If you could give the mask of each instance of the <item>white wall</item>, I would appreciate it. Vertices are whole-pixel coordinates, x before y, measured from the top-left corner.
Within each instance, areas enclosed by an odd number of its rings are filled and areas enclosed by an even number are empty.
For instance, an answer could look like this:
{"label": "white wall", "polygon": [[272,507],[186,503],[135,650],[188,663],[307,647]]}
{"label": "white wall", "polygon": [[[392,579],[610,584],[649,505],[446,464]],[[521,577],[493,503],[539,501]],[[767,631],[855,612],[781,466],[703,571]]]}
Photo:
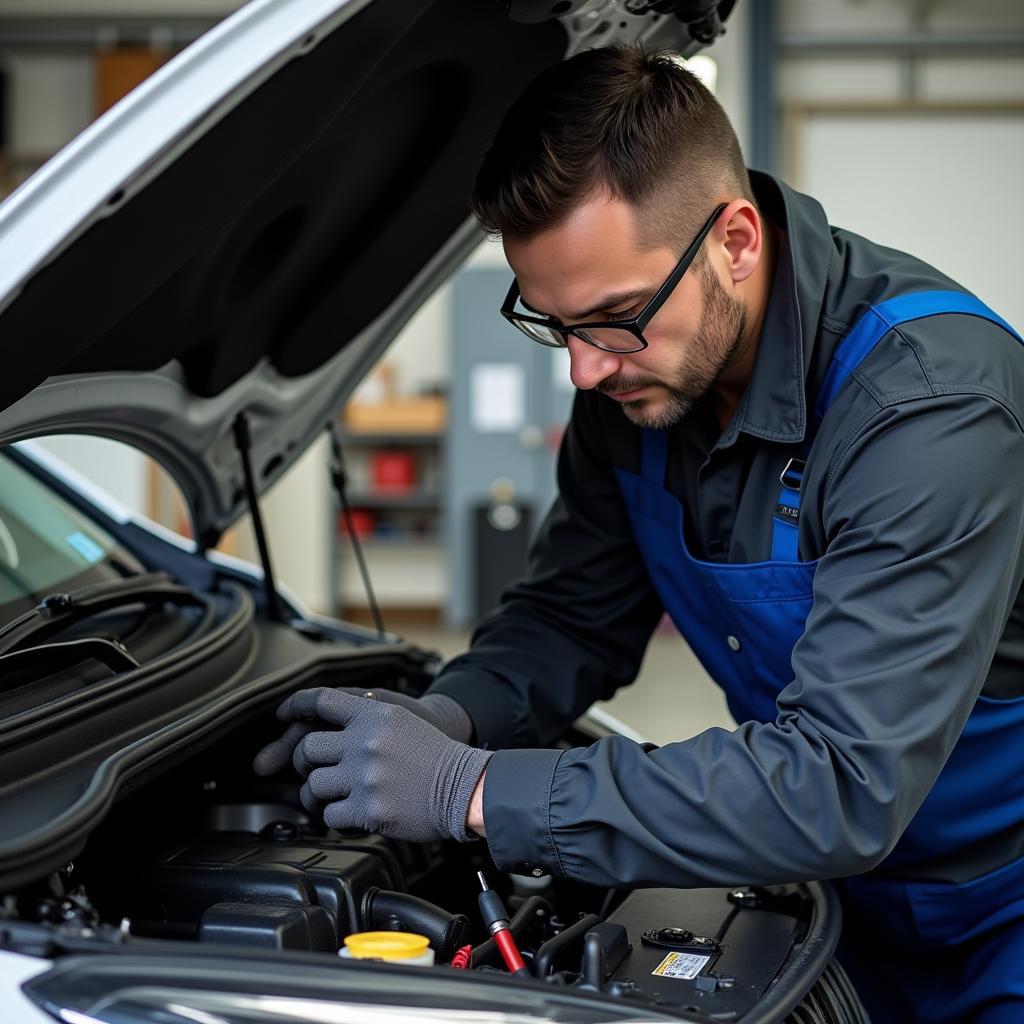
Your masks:
{"label": "white wall", "polygon": [[731,122],[745,154],[749,152],[751,132],[749,95],[750,81],[750,15],[751,5],[759,0],[738,0],[735,11],[726,24],[726,33],[702,53],[713,58],[717,64],[717,82],[715,93]]}
{"label": "white wall", "polygon": [[1024,295],[1020,287],[1021,269],[1019,230],[1024,223],[1024,199],[1019,184],[1024,161],[1024,105],[1018,116],[896,114],[888,118],[848,114],[808,117],[804,123],[796,183],[822,201],[831,222],[928,261],[971,290],[1014,325],[1024,327]]}
{"label": "white wall", "polygon": [[7,120],[11,155],[21,158],[42,159],[61,148],[90,123],[94,115],[94,63],[91,56],[75,54],[40,54],[18,53],[1,58],[10,84],[7,100]]}
{"label": "white wall", "polygon": [[[1024,59],[1019,52],[963,56],[952,54],[926,55],[909,62],[901,56],[869,53],[850,56],[834,54],[786,56],[779,65],[778,88],[783,103],[892,101],[947,101],[996,100],[1024,97]],[[933,33],[945,39],[975,35],[1024,34],[1024,4],[1017,0],[987,0],[971,4],[960,0],[941,0],[923,5],[907,0],[779,0],[778,9],[780,36],[828,40],[875,39],[883,41],[909,33]]]}
{"label": "white wall", "polygon": [[[918,11],[924,10],[928,28],[943,31],[999,31],[1014,23],[1019,27],[1021,16],[1021,0],[935,0],[929,3],[921,3],[914,0],[780,0],[778,7],[780,28],[785,32],[817,33],[821,35],[882,35],[910,29],[919,24]],[[759,0],[740,0],[740,4],[755,3]]]}
{"label": "white wall", "polygon": [[409,322],[387,352],[385,358],[393,369],[396,389],[402,394],[415,395],[447,383],[449,358],[450,288],[444,286],[437,291]]}
{"label": "white wall", "polygon": [[[780,64],[779,85],[786,129],[784,178],[821,201],[831,222],[926,259],[971,289],[1013,323],[1024,324],[1024,298],[1019,287],[1021,264],[1013,228],[1024,224],[1024,208],[1019,183],[1024,155],[1024,53],[959,56],[955,52],[916,57],[901,55],[787,55]],[[783,36],[848,38],[852,36],[886,39],[901,33],[1024,35],[1024,3],[998,0],[974,4],[944,0],[923,6],[888,0],[783,0],[779,8]],[[916,6],[924,13],[914,20]]]}
{"label": "white wall", "polygon": [[[328,473],[328,445],[325,437],[314,443],[291,469],[267,494],[261,505],[275,576],[309,606],[320,613],[329,612],[334,605],[330,591],[333,580],[330,563],[331,551],[326,541],[334,527]],[[255,561],[259,558],[250,532],[240,533],[240,554]]]}

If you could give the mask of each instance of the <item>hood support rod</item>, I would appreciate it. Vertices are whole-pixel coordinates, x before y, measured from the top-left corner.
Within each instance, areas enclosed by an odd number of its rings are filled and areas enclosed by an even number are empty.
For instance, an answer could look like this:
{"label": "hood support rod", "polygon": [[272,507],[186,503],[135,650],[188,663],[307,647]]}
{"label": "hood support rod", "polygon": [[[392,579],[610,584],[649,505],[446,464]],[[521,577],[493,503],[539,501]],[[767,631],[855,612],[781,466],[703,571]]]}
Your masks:
{"label": "hood support rod", "polygon": [[248,421],[243,413],[239,413],[233,424],[234,435],[243,470],[248,504],[254,532],[264,576],[264,584],[268,616],[273,621],[284,622],[285,618],[275,584],[273,572],[256,489],[251,459],[251,437]]}
{"label": "hood support rod", "polygon": [[363,583],[374,624],[379,636],[383,639],[386,634],[381,611],[374,592],[358,533],[354,525],[350,506],[347,495],[347,474],[344,463],[341,444],[335,424],[333,420],[328,423],[326,431],[329,438],[332,456],[330,473],[332,482],[341,508],[348,535]]}

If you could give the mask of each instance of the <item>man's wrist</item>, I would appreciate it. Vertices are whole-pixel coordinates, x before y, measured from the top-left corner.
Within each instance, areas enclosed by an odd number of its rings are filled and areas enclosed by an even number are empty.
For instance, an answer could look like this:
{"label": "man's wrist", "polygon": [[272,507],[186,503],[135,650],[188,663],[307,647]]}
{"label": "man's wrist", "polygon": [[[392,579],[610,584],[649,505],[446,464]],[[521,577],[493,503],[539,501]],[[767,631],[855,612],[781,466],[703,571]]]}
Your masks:
{"label": "man's wrist", "polygon": [[443,770],[450,773],[449,791],[445,799],[448,808],[444,811],[449,834],[458,841],[467,842],[477,838],[478,833],[467,828],[473,796],[494,752],[453,742],[454,762]]}
{"label": "man's wrist", "polygon": [[483,812],[483,797],[486,768],[481,775],[472,793],[467,810],[466,831],[482,837],[486,836]]}

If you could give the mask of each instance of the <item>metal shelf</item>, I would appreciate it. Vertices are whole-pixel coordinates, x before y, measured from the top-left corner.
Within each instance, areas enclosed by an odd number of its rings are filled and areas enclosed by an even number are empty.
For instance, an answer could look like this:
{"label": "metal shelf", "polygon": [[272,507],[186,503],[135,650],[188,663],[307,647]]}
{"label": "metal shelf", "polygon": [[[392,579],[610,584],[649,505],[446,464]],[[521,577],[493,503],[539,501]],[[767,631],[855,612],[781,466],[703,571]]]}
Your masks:
{"label": "metal shelf", "polygon": [[365,446],[430,446],[440,444],[444,436],[442,432],[411,433],[393,432],[386,433],[366,432],[341,432],[339,439],[342,444],[355,444]]}
{"label": "metal shelf", "polygon": [[[360,536],[359,541],[361,546],[367,551],[380,549],[397,549],[410,548],[420,550],[439,548],[442,540],[439,534],[426,534],[420,535],[408,533],[396,533],[392,534],[375,534]],[[343,534],[340,543],[338,557],[343,560],[349,559],[350,551],[350,542],[348,536]]]}
{"label": "metal shelf", "polygon": [[347,495],[350,507],[371,510],[433,510],[438,508],[442,500],[440,492],[431,491],[389,492],[352,492]]}

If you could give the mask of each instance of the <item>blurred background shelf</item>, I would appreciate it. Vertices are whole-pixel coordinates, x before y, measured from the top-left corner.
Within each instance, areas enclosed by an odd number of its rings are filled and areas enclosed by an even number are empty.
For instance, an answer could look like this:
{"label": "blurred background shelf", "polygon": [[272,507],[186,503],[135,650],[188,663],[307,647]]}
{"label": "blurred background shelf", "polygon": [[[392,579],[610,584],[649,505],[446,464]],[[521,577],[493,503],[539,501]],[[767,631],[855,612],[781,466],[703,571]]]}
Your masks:
{"label": "blurred background shelf", "polygon": [[[427,616],[430,622],[440,622],[449,591],[446,552],[442,537],[442,524],[445,511],[444,469],[448,416],[448,401],[442,394],[404,395],[394,366],[384,363],[369,377],[369,385],[356,394],[339,416],[339,436],[348,476],[348,497],[352,518],[352,528],[364,550],[378,601],[387,616],[397,608]],[[348,527],[338,508],[334,538],[337,556],[333,561],[333,589],[340,612],[357,619],[369,606],[353,550]]]}
{"label": "blurred background shelf", "polygon": [[423,490],[409,493],[363,492],[350,492],[348,496],[350,504],[353,508],[360,508],[374,510],[429,510],[436,509],[441,499],[440,492]]}
{"label": "blurred background shelf", "polygon": [[394,431],[390,432],[368,431],[356,431],[344,428],[339,434],[339,439],[343,446],[351,444],[366,446],[396,447],[409,446],[428,446],[442,444],[445,433],[437,431]]}
{"label": "blurred background shelf", "polygon": [[[445,568],[442,546],[437,539],[393,536],[360,538],[370,566],[375,595],[387,618],[388,611],[397,608],[429,611],[433,620],[438,621],[449,591],[449,580]],[[340,537],[336,564],[338,600],[348,613],[369,607],[351,545],[346,537]]]}

